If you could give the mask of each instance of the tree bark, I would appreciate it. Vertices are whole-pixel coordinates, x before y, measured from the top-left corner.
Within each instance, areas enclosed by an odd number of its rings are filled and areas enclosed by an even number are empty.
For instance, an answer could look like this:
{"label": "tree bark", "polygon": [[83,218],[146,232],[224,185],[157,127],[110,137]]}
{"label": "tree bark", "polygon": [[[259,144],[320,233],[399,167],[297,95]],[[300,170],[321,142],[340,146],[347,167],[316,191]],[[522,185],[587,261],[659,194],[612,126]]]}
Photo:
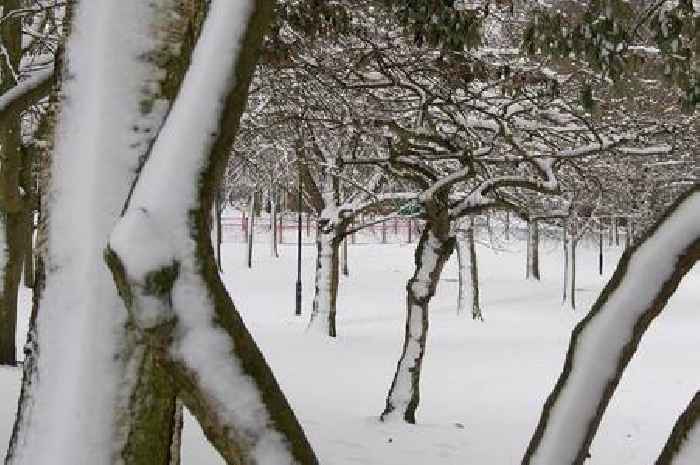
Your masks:
{"label": "tree bark", "polygon": [[[0,201],[0,263],[0,347],[0,365],[16,365],[16,341],[17,297],[24,259],[26,240],[26,219],[27,199],[20,194],[20,187],[30,187],[22,185],[23,152],[21,148],[21,130],[20,113],[0,121]],[[16,85],[21,55],[21,17],[17,16],[0,24],[0,41],[3,46],[3,52],[0,56],[0,96]],[[5,5],[6,10],[18,9],[20,5],[19,0],[6,0]]]}
{"label": "tree bark", "polygon": [[317,257],[315,272],[315,292],[311,317],[309,327],[331,337],[336,337],[337,333],[336,326],[336,308],[339,278],[339,259],[340,245],[343,239],[343,232],[334,229],[327,231],[319,224],[316,235]]}
{"label": "tree bark", "polygon": [[[161,182],[163,173],[159,170],[149,170],[149,164],[167,160],[171,153],[165,150],[151,154],[137,182],[134,194],[111,238],[106,258],[129,315],[129,321],[145,336],[139,341],[146,351],[152,351],[154,359],[178,390],[178,395],[200,424],[205,435],[229,465],[251,465],[277,462],[314,465],[318,462],[295,416],[258,348],[245,326],[220,278],[209,236],[211,228],[211,208],[225,169],[247,99],[248,88],[263,37],[272,12],[272,1],[256,0],[250,2],[252,8],[230,78],[226,80],[226,92],[222,107],[216,114],[219,131],[211,145],[201,147],[201,152],[179,153],[197,166],[197,172],[185,172],[173,167],[167,174],[180,182],[192,183],[194,198],[181,196],[176,203],[166,199],[170,186]],[[133,245],[149,236],[152,214],[172,227],[178,248],[166,250],[173,263],[150,262],[149,270],[140,265],[141,258],[133,250]],[[205,42],[206,52],[199,57],[210,66],[215,58],[213,46],[224,39],[220,34],[227,18],[210,12],[201,34],[208,34],[209,20],[214,25]],[[185,124],[194,117],[186,107],[176,101],[168,119],[177,118],[175,125]],[[203,75],[207,66],[201,66],[189,85],[191,90],[204,82]],[[169,132],[166,146],[176,146],[183,134]],[[220,10],[230,11],[231,5],[224,0],[211,3]],[[142,425],[132,419],[129,428],[137,431]],[[199,132],[198,141],[210,134]],[[139,189],[142,183],[150,188]]]}
{"label": "tree bark", "polygon": [[249,205],[248,223],[247,230],[247,256],[246,254],[247,266],[248,268],[252,268],[253,245],[254,243],[255,207],[255,202],[256,196],[254,191],[250,196]]}
{"label": "tree bark", "polygon": [[527,257],[526,279],[540,280],[539,259],[539,234],[538,221],[533,219],[528,221]]}
{"label": "tree bark", "polygon": [[[673,465],[681,463],[699,463],[700,457],[698,445],[698,441],[700,441],[700,391],[698,391],[676,422],[666,443],[654,465]],[[682,455],[685,462],[675,461]],[[695,453],[695,456],[688,456],[687,454]],[[687,452],[688,448],[694,452]]]}
{"label": "tree bark", "polygon": [[643,238],[623,254],[613,275],[588,314],[573,330],[562,373],[545,403],[538,424],[522,461],[523,465],[583,464],[589,454],[589,449],[607,407],[629,362],[635,353],[642,338],[654,318],[659,315],[683,278],[700,258],[700,232],[696,213],[700,205],[700,187],[696,186],[675,203]]}
{"label": "tree bark", "polygon": [[563,281],[562,304],[565,304],[567,300],[567,293],[569,277],[569,266],[568,233],[568,220],[564,220],[562,231],[562,239],[563,261]]}
{"label": "tree bark", "polygon": [[348,257],[348,247],[347,238],[346,236],[343,240],[342,251],[342,272],[344,276],[349,276]]}
{"label": "tree bark", "polygon": [[380,418],[384,421],[400,418],[409,423],[415,423],[415,415],[420,399],[419,387],[422,362],[424,354],[428,327],[428,305],[435,292],[444,265],[455,248],[455,237],[449,234],[449,226],[436,228],[433,222],[428,221],[423,229],[415,254],[415,268],[414,275],[407,283],[407,315],[403,348],[392,383],[387,396],[385,408]]}
{"label": "tree bark", "polygon": [[467,240],[469,249],[470,261],[470,274],[472,302],[472,318],[483,321],[483,317],[480,305],[479,280],[478,275],[478,266],[474,234],[473,219],[472,217],[472,226],[467,232]]}

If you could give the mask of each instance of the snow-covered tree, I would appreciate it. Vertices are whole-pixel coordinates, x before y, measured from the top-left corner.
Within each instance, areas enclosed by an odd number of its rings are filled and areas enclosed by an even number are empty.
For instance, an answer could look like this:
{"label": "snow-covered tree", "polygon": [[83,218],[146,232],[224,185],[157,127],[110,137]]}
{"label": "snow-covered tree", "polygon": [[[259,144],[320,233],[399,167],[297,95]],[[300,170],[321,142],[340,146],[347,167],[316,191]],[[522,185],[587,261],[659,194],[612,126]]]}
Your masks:
{"label": "snow-covered tree", "polygon": [[[587,315],[574,329],[561,374],[552,392],[546,400],[540,419],[523,459],[523,465],[583,464],[589,455],[589,449],[603,416],[627,365],[635,353],[643,336],[653,320],[661,313],[683,278],[700,258],[700,222],[696,219],[700,206],[700,187],[696,186],[677,201],[637,244],[624,253],[614,274]],[[674,428],[657,464],[695,463],[700,457],[700,418],[697,394]]]}
{"label": "snow-covered tree", "polygon": [[78,2],[67,47],[62,101],[51,168],[51,198],[46,282],[36,320],[37,347],[27,357],[20,409],[7,462],[11,464],[80,463],[169,464],[177,452],[172,449],[180,418],[177,398],[191,411],[218,452],[228,464],[318,463],[304,433],[220,280],[210,236],[212,208],[247,99],[248,87],[273,5],[266,0],[162,1],[101,0]]}

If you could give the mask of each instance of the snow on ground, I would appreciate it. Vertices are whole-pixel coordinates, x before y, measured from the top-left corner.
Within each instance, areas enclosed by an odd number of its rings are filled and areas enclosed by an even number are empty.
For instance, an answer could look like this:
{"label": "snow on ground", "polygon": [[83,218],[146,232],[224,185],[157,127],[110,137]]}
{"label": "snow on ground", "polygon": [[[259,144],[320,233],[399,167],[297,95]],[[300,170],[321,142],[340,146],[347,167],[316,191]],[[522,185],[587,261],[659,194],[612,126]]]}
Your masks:
{"label": "snow on ground", "polygon": [[[606,276],[597,276],[597,251],[593,245],[579,249],[578,294],[579,309],[574,313],[561,307],[561,251],[557,243],[544,243],[541,248],[542,283],[525,282],[525,242],[510,242],[508,251],[495,252],[482,246],[478,249],[485,323],[472,321],[467,315],[457,317],[457,280],[455,259],[448,263],[432,306],[428,345],[423,367],[421,402],[417,415],[418,425],[383,424],[378,421],[401,349],[404,325],[405,284],[412,272],[414,244],[349,244],[350,278],[341,277],[338,305],[338,336],[336,340],[305,332],[313,298],[313,268],[315,246],[304,246],[304,316],[294,318],[295,245],[280,245],[280,259],[270,258],[267,244],[256,243],[253,270],[246,269],[244,244],[224,243],[224,278],[241,313],[273,369],[324,465],[450,465],[465,464],[512,465],[519,463],[545,400],[559,374],[572,327],[586,312],[610,274],[621,249],[606,249]],[[653,323],[614,398],[591,450],[591,465],[637,465],[653,463],[676,419],[700,385],[700,372],[689,368],[700,366],[699,311],[700,268],[696,267],[682,284],[663,315]],[[183,465],[218,465],[223,463],[205,441],[194,420],[186,423],[183,456]],[[19,380],[18,370],[0,369],[0,434],[9,439]]]}

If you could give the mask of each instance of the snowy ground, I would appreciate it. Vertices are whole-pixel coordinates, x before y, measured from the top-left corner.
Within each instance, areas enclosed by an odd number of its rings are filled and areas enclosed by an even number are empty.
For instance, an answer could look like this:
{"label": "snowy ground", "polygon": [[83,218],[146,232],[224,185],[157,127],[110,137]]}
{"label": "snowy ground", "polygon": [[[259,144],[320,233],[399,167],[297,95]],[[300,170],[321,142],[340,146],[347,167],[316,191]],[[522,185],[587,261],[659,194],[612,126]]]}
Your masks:
{"label": "snowy ground", "polygon": [[[383,424],[377,421],[401,349],[404,321],[404,286],[412,271],[413,244],[359,244],[349,246],[350,277],[341,279],[337,341],[304,333],[312,300],[314,247],[304,246],[304,316],[293,317],[296,247],[283,244],[280,259],[270,258],[267,243],[256,244],[253,270],[244,267],[244,244],[224,243],[224,278],[240,310],[301,421],[323,465],[441,465],[464,464],[513,465],[519,462],[545,399],[559,373],[572,326],[585,314],[609,275],[620,251],[606,248],[606,276],[597,276],[597,251],[592,247],[579,249],[579,308],[575,313],[561,306],[561,252],[557,243],[543,243],[541,259],[542,281],[538,283],[524,281],[524,243],[511,241],[507,251],[496,252],[480,246],[479,254],[485,324],[455,314],[457,289],[455,264],[450,261],[431,307],[431,325],[423,371],[419,425]],[[663,315],[651,327],[620,386],[592,448],[591,464],[646,465],[654,460],[677,416],[700,385],[700,311],[700,270],[697,266],[682,284]],[[0,435],[9,438],[19,381],[19,371],[0,368]],[[213,465],[222,463],[205,441],[194,421],[186,423],[183,465]]]}

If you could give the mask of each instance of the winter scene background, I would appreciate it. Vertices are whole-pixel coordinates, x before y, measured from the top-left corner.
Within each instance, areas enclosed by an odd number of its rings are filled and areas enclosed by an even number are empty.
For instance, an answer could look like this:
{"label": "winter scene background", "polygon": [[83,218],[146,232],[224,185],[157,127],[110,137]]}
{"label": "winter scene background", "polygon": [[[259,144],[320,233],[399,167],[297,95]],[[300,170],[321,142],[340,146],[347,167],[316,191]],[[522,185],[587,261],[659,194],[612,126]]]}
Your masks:
{"label": "winter scene background", "polygon": [[700,1],[689,0],[1,0],[0,9],[0,437],[5,465],[352,465],[486,464],[491,465],[700,465],[700,267],[700,123]]}

